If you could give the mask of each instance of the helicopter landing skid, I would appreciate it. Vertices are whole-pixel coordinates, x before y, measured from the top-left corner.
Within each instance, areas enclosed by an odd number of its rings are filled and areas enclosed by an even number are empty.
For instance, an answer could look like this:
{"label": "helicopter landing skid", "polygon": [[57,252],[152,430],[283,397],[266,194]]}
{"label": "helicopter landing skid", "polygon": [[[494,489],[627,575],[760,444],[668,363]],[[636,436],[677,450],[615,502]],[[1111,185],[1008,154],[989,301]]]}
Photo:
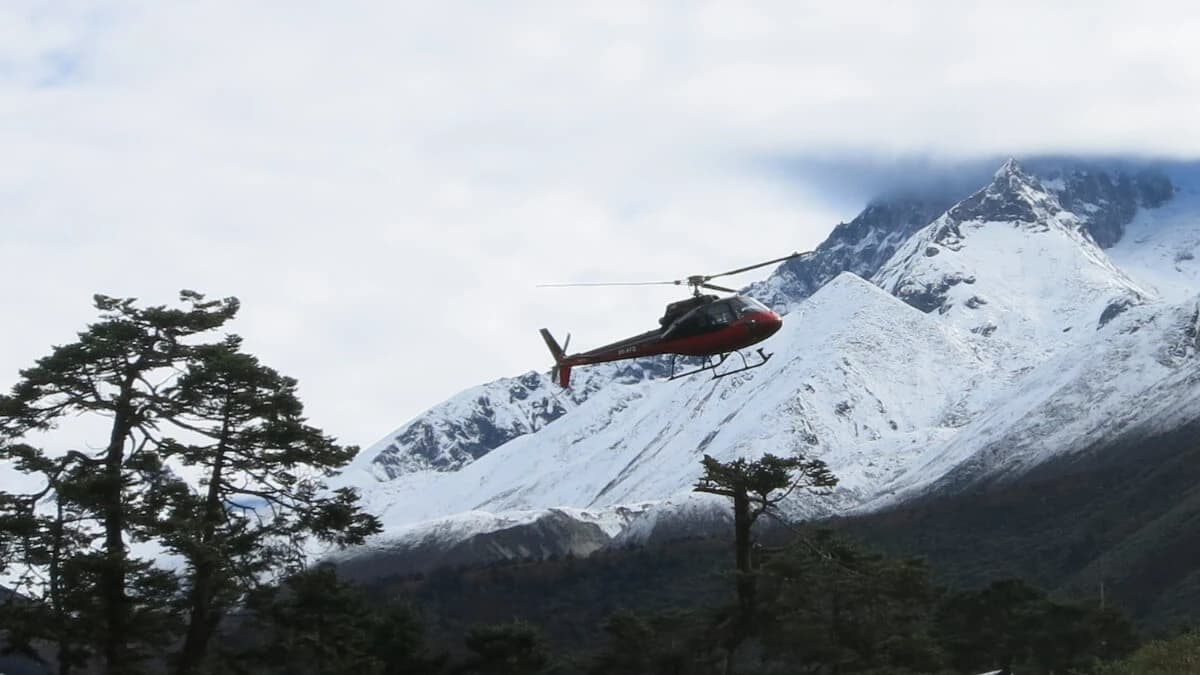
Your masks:
{"label": "helicopter landing skid", "polygon": [[[713,371],[712,379],[718,379],[757,368],[763,366],[774,355],[765,353],[762,348],[756,350],[760,360],[754,363],[750,363],[741,351],[727,352],[715,357],[705,355],[703,364],[699,367],[685,372],[675,373],[676,364],[674,355],[672,355],[671,366],[671,374],[667,381],[678,379],[699,373]],[[743,367],[720,372],[715,372],[734,352],[743,360]]]}

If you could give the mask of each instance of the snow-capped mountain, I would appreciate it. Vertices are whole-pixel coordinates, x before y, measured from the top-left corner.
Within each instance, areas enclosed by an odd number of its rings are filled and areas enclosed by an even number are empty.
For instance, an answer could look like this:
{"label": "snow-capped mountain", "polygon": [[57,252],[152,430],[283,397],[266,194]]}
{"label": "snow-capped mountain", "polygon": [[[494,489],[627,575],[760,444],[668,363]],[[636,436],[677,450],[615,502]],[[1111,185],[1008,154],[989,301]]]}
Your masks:
{"label": "snow-capped mountain", "polygon": [[945,322],[981,338],[974,341],[979,349],[993,352],[989,360],[1014,373],[1038,363],[1079,338],[1070,331],[1085,331],[1104,324],[1126,308],[1146,301],[1151,295],[1116,267],[1083,226],[1083,220],[1061,206],[1058,198],[1010,160],[997,172],[989,185],[962,201],[905,242],[874,280],[885,290],[924,312],[938,312]]}
{"label": "snow-capped mountain", "polygon": [[360,453],[348,469],[350,473],[364,472],[381,481],[390,480],[404,474],[429,470],[454,471],[517,437],[536,432],[578,406],[601,387],[611,384],[629,384],[664,375],[665,361],[647,359],[638,362],[609,364],[581,370],[570,390],[562,390],[544,373],[530,372],[516,378],[505,378],[467,390],[433,408]]}
{"label": "snow-capped mountain", "polygon": [[[954,199],[875,202],[810,255],[790,262],[750,292],[789,311],[783,328],[767,345],[777,356],[761,369],[719,380],[653,381],[655,364],[633,372],[596,369],[569,394],[557,390],[539,373],[493,383],[463,393],[406,425],[360,456],[339,482],[357,487],[390,529],[370,547],[414,551],[469,549],[485,556],[547,553],[546,537],[579,542],[576,553],[614,542],[643,540],[662,530],[722,519],[725,506],[691,493],[704,453],[721,459],[796,451],[825,460],[842,482],[829,498],[798,497],[789,506],[799,516],[877,509],[934,490],[954,490],[977,481],[1006,479],[1055,455],[1074,452],[1142,428],[1184,423],[1200,416],[1200,311],[1194,259],[1200,240],[1200,215],[1194,185],[1176,184],[1157,171],[1111,172],[1060,163],[1040,168],[1041,178],[1010,160],[977,192]],[[483,552],[482,537],[509,536],[506,544]],[[1117,242],[1107,254],[1098,241]]]}

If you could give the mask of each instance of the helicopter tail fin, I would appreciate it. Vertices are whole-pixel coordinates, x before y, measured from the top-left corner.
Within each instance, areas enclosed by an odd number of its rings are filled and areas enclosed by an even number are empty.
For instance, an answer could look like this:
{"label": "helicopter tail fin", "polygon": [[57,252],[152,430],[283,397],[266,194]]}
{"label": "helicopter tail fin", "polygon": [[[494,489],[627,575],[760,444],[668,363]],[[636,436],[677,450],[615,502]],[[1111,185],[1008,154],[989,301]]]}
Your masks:
{"label": "helicopter tail fin", "polygon": [[546,328],[539,329],[542,337],[555,360],[555,364],[551,371],[551,377],[557,379],[561,387],[565,388],[569,386],[570,380],[571,365],[563,362],[565,361],[565,353],[563,349]]}

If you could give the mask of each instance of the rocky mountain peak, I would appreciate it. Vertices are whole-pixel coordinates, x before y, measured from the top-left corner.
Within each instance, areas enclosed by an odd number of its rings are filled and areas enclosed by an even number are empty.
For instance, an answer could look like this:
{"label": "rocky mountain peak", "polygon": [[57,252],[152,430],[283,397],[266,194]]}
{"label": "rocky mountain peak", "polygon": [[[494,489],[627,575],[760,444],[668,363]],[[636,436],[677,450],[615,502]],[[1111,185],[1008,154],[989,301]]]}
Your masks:
{"label": "rocky mountain peak", "polygon": [[1033,223],[1063,210],[1056,196],[1046,190],[1040,181],[1028,172],[1014,159],[1009,158],[993,176],[991,183],[958,204],[949,211],[950,218],[959,223],[968,221]]}
{"label": "rocky mountain peak", "polygon": [[895,194],[874,199],[852,220],[837,224],[827,239],[813,252],[784,263],[766,280],[751,285],[744,292],[786,313],[788,307],[807,298],[839,274],[848,271],[864,278],[870,278],[895,252],[897,248],[915,232],[926,226],[955,202],[959,195],[932,195]]}
{"label": "rocky mountain peak", "polygon": [[1144,301],[1148,294],[1112,263],[1085,229],[1079,216],[1063,207],[1055,192],[1011,158],[996,172],[988,185],[972,194],[906,242],[874,278],[881,287],[923,312],[936,312],[995,355],[995,361],[1018,370],[1060,350],[1077,338],[1072,333],[1105,325],[1123,311]]}
{"label": "rocky mountain peak", "polygon": [[953,248],[961,238],[961,224],[968,222],[1008,222],[1039,231],[1053,226],[1086,231],[1102,249],[1119,242],[1126,226],[1140,209],[1159,208],[1175,195],[1175,186],[1161,170],[1150,168],[1135,169],[1092,161],[1037,158],[1024,163],[1010,157],[993,173],[989,183],[971,195],[958,184],[933,184],[877,196],[854,218],[835,226],[827,239],[815,251],[781,265],[771,277],[748,287],[745,292],[784,313],[844,270],[868,279],[875,275],[913,234],[936,220],[940,221],[935,243]]}

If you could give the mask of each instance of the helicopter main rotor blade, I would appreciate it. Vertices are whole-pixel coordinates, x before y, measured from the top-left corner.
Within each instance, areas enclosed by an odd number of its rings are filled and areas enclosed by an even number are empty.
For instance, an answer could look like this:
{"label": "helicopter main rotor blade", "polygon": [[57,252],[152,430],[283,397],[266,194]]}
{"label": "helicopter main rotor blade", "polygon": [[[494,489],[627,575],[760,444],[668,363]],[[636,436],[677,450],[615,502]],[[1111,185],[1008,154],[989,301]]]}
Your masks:
{"label": "helicopter main rotor blade", "polygon": [[541,288],[550,287],[576,287],[599,286],[635,286],[658,285],[682,285],[682,280],[674,281],[627,282],[590,282],[568,283],[538,284],[535,286]]}
{"label": "helicopter main rotor blade", "polygon": [[736,290],[706,283],[715,278],[737,274],[789,260],[807,254],[797,252],[790,255],[758,263],[711,275],[698,275],[676,280],[662,281],[627,282],[582,282],[539,284],[535,286],[540,288],[557,287],[604,287],[627,286],[672,285],[677,286],[685,285],[692,287],[697,294],[701,287],[718,291],[736,293]]}
{"label": "helicopter main rotor blade", "polygon": [[712,275],[706,275],[702,277],[705,282],[714,278],[741,273],[769,265],[785,261],[804,255],[805,254],[797,252],[790,255],[775,259]]}

